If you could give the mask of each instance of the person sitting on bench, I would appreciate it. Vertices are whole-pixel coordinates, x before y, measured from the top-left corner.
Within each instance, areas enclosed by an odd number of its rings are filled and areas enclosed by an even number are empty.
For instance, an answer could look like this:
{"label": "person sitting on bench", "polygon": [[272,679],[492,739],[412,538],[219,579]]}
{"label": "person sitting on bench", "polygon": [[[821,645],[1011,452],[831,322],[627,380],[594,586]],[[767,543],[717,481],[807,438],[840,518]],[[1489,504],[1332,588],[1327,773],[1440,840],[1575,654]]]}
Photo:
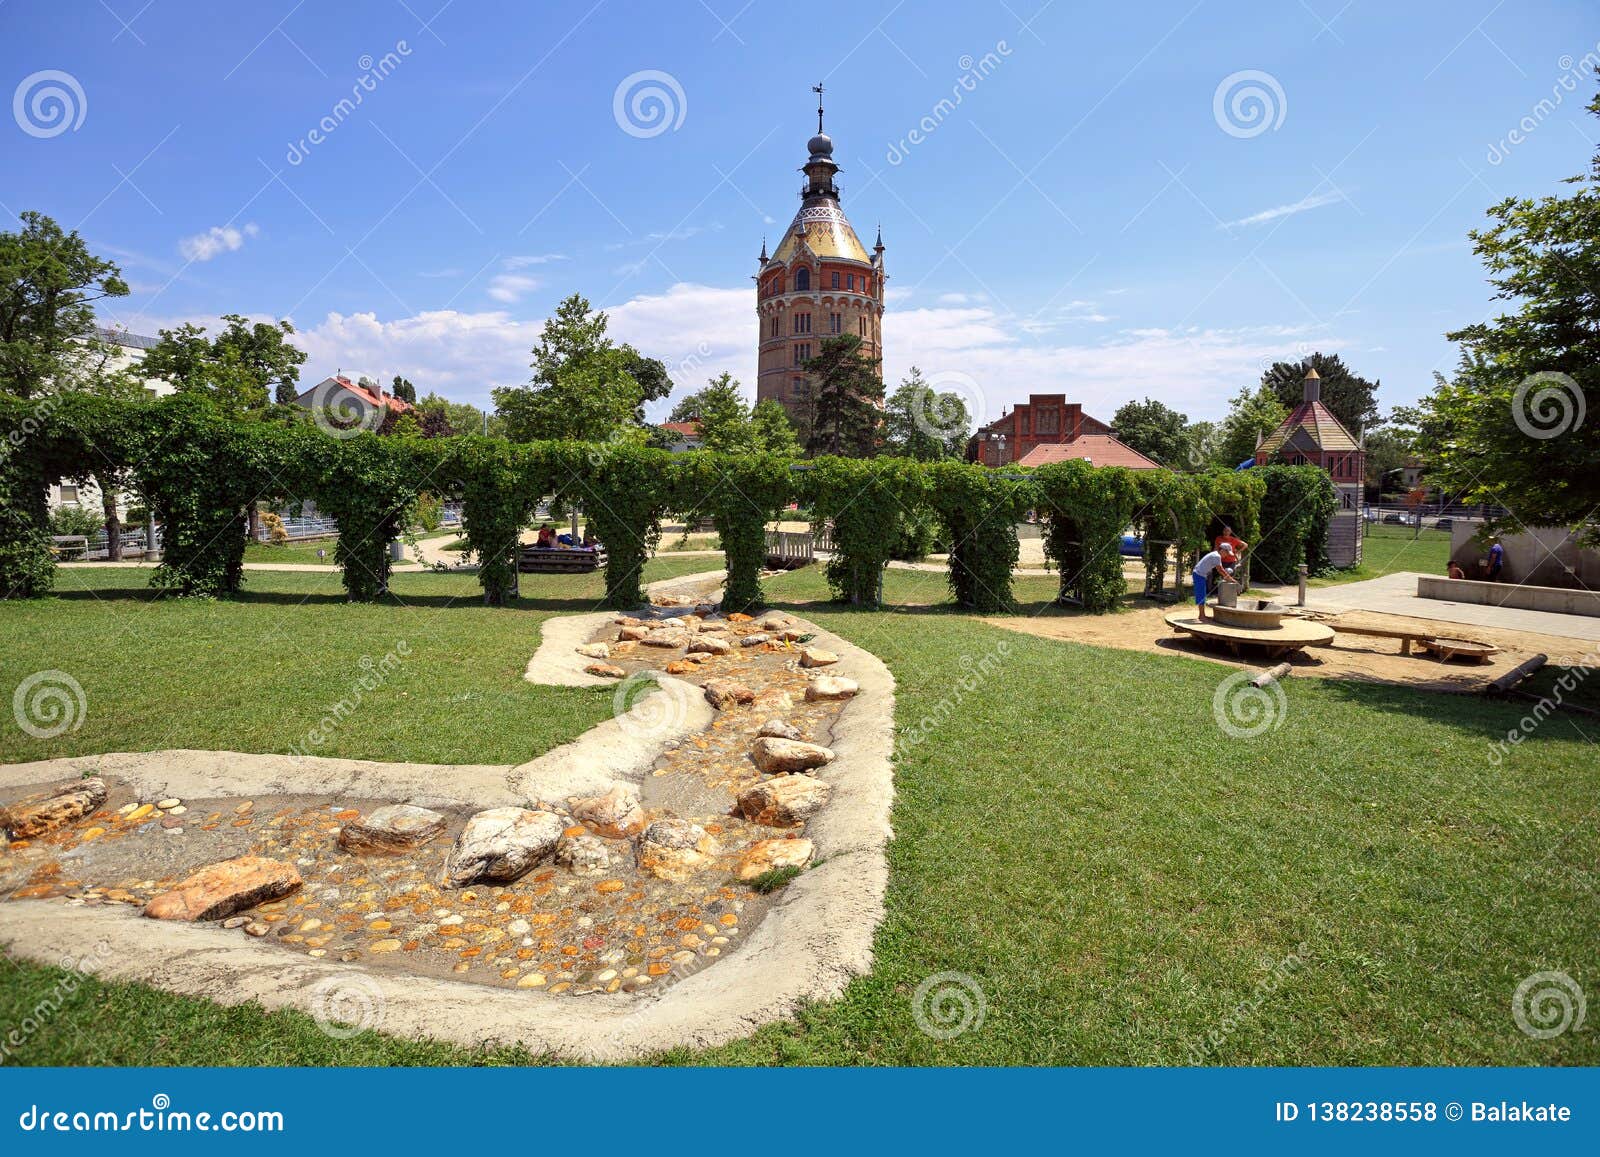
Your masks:
{"label": "person sitting on bench", "polygon": [[539,548],[552,549],[557,545],[555,533],[551,524],[547,522],[540,527],[536,543]]}
{"label": "person sitting on bench", "polygon": [[1192,575],[1198,619],[1203,622],[1206,618],[1205,609],[1209,583],[1213,572],[1220,570],[1230,580],[1235,576],[1230,568],[1236,558],[1234,548],[1229,544],[1224,542],[1216,549],[1203,556],[1195,566]]}
{"label": "person sitting on bench", "polygon": [[582,546],[586,549],[593,549],[600,544],[591,527],[586,526],[584,532],[582,540]]}

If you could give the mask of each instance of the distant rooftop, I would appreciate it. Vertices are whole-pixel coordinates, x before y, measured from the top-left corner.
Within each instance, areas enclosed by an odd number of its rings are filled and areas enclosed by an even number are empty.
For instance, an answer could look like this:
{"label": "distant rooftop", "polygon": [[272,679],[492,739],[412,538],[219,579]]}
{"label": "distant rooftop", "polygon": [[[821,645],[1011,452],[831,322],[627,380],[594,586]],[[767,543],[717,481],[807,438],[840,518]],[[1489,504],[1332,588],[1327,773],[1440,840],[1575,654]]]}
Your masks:
{"label": "distant rooftop", "polygon": [[128,348],[147,350],[155,347],[158,342],[157,338],[132,333],[124,329],[109,326],[95,325],[95,336],[100,340]]}

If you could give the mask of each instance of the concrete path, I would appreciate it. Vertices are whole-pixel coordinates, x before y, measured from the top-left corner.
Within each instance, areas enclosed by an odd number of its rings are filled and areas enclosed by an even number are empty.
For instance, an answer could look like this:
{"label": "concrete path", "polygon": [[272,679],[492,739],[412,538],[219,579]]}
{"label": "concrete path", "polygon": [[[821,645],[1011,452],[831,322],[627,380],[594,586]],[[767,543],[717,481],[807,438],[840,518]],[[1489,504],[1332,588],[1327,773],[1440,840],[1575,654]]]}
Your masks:
{"label": "concrete path", "polygon": [[[1335,612],[1355,610],[1406,616],[1419,619],[1535,633],[1590,642],[1600,640],[1600,621],[1592,617],[1419,598],[1416,593],[1419,574],[1415,572],[1399,572],[1371,580],[1310,589],[1307,596],[1309,610]],[[1295,598],[1291,587],[1284,591],[1290,603]]]}

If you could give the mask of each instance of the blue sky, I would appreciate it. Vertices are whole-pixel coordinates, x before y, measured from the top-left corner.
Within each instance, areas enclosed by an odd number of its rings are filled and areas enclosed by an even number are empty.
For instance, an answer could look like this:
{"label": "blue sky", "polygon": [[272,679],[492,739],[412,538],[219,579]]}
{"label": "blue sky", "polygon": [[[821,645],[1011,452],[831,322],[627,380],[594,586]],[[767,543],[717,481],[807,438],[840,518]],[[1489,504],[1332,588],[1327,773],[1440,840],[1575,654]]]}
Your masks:
{"label": "blue sky", "polygon": [[526,381],[527,352],[553,303],[576,290],[611,312],[616,332],[669,364],[682,392],[725,368],[753,387],[756,329],[751,275],[764,233],[774,243],[795,210],[817,81],[823,81],[846,211],[867,239],[881,221],[890,273],[885,365],[892,385],[913,362],[990,418],[1031,391],[1064,392],[1106,419],[1123,400],[1149,395],[1209,419],[1270,360],[1332,350],[1382,385],[1385,406],[1413,400],[1456,360],[1443,331],[1483,318],[1494,306],[1465,234],[1500,197],[1554,192],[1592,156],[1600,124],[1582,110],[1595,91],[1600,28],[1593,3],[1182,2],[1173,4],[758,2],[399,3],[205,5],[163,0],[9,0],[0,7],[0,72],[14,115],[0,125],[0,221],[38,208],[119,261],[135,291],[105,316],[140,331],[229,312],[292,318],[310,355],[304,381],[339,370],[410,377],[422,389],[481,404],[492,386]]}

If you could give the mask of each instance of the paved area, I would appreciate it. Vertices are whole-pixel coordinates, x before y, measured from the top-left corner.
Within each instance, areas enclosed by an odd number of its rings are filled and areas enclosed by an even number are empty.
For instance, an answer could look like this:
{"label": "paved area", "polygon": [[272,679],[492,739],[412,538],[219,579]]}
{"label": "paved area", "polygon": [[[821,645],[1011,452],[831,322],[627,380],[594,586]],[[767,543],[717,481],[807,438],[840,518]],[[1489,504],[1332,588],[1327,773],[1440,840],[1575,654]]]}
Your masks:
{"label": "paved area", "polygon": [[[1415,572],[1399,572],[1372,580],[1310,589],[1307,600],[1309,609],[1334,613],[1353,610],[1405,616],[1413,618],[1491,628],[1522,631],[1595,643],[1600,642],[1600,618],[1419,598],[1416,593],[1419,575]],[[1293,601],[1292,590],[1285,588],[1289,601]]]}

